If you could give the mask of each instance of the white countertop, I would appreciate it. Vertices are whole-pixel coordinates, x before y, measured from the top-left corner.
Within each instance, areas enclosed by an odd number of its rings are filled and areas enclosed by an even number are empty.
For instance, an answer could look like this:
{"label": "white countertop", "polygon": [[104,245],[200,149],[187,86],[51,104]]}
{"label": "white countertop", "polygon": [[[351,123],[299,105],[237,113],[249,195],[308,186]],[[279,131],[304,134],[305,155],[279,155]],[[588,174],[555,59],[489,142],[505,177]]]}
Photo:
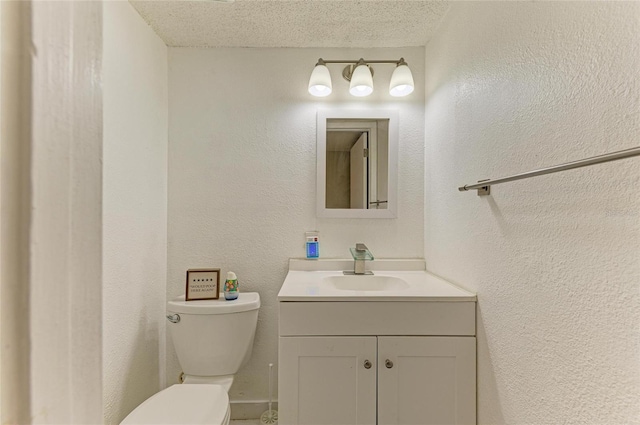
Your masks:
{"label": "white countertop", "polygon": [[476,295],[458,287],[449,282],[426,271],[424,260],[378,260],[367,262],[367,270],[372,270],[375,276],[390,276],[404,280],[408,285],[407,289],[397,290],[369,291],[363,290],[339,290],[325,282],[324,278],[332,276],[343,276],[342,270],[353,270],[353,260],[317,260],[291,259],[288,273],[278,295],[278,301],[438,301],[445,302],[468,301],[476,302]]}

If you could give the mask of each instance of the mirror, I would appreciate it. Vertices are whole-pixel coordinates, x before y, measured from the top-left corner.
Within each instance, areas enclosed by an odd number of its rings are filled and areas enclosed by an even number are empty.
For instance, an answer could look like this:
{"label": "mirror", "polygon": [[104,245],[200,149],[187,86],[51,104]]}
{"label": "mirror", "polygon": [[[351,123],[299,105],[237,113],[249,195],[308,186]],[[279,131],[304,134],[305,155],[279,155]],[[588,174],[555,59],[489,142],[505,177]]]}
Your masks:
{"label": "mirror", "polygon": [[388,152],[388,119],[328,119],[326,125],[326,146],[325,209],[386,209],[388,201],[387,196]]}
{"label": "mirror", "polygon": [[395,218],[397,169],[397,112],[384,110],[331,110],[318,112],[317,152],[318,156],[317,167],[317,213],[319,217],[350,218]]}

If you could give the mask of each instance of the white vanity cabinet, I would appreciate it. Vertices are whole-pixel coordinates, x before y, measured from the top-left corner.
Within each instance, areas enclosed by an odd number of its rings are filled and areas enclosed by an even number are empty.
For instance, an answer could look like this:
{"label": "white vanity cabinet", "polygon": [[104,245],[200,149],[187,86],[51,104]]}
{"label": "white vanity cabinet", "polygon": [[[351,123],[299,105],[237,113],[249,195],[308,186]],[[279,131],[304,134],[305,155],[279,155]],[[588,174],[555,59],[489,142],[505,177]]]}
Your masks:
{"label": "white vanity cabinet", "polygon": [[289,337],[280,339],[279,364],[279,424],[376,425],[376,383],[377,379],[376,364],[376,356],[377,346],[376,337]]}
{"label": "white vanity cabinet", "polygon": [[475,375],[475,337],[281,337],[280,342],[279,416],[282,424],[328,425],[475,424]]}
{"label": "white vanity cabinet", "polygon": [[448,424],[476,424],[476,337],[378,337],[378,345],[377,424],[382,425],[417,424],[425,425]]}
{"label": "white vanity cabinet", "polygon": [[[319,270],[295,270],[291,269],[279,294],[279,330],[278,397],[279,423],[283,425],[446,425],[476,425],[476,296],[423,271],[375,272],[377,276],[394,276],[408,283],[404,291],[395,290],[382,294],[364,290],[334,291],[330,272]],[[321,262],[313,267],[328,267]],[[310,267],[306,262],[301,267]]]}

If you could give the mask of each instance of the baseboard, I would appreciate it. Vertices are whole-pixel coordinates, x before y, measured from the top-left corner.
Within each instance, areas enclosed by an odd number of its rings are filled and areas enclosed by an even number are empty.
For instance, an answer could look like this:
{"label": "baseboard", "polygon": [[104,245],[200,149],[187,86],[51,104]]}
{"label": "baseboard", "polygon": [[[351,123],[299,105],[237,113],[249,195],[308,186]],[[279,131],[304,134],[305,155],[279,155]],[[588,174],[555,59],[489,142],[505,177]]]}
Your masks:
{"label": "baseboard", "polygon": [[[259,419],[262,414],[269,409],[268,400],[230,400],[231,412],[231,420],[254,419]],[[278,405],[277,401],[272,401],[272,410],[278,410]]]}

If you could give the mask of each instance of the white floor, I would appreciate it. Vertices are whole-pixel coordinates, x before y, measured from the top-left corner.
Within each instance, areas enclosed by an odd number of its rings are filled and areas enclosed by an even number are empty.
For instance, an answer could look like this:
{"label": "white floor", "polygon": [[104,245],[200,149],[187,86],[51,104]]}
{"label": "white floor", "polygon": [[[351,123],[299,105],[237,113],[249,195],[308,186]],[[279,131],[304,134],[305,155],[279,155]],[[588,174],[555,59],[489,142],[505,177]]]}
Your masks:
{"label": "white floor", "polygon": [[261,423],[259,419],[254,419],[252,420],[232,420],[230,423],[230,425],[261,425]]}

